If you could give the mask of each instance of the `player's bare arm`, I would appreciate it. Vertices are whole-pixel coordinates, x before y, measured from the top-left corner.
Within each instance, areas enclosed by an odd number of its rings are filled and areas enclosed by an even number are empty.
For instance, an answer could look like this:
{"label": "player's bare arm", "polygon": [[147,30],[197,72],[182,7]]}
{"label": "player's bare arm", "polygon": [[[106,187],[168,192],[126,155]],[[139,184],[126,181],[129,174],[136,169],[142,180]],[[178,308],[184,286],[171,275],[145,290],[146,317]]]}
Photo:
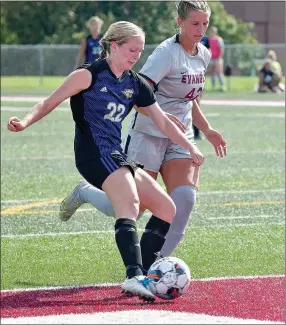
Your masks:
{"label": "player's bare arm", "polygon": [[201,110],[198,103],[195,98],[195,100],[193,100],[192,114],[193,120],[193,124],[197,127],[204,133],[208,131],[211,127],[205,116]]}
{"label": "player's bare arm", "polygon": [[[177,116],[174,115],[169,113],[163,112],[171,121],[177,125],[182,132],[185,132],[186,130],[185,126],[180,120]],[[141,114],[147,116],[149,116],[145,109],[145,108],[134,106],[134,109]]]}
{"label": "player's bare arm", "polygon": [[217,156],[222,157],[226,156],[227,152],[227,145],[226,141],[220,133],[212,128],[200,108],[196,100],[194,100],[193,103],[192,116],[194,125],[198,127],[204,134],[207,139],[213,146],[217,155]]}
{"label": "player's bare arm", "polygon": [[83,39],[81,43],[80,49],[76,59],[76,64],[75,68],[77,68],[80,64],[82,59],[85,55],[86,48],[87,44],[86,39]]}
{"label": "player's bare arm", "polygon": [[38,121],[48,114],[60,104],[65,100],[70,97],[89,87],[91,83],[92,79],[91,73],[85,69],[80,69],[71,73],[65,80],[62,85],[57,88],[51,95],[44,100],[36,104],[26,116],[22,120],[17,117],[11,117],[8,122],[7,126],[10,131],[14,132],[18,132],[23,130],[32,124]]}

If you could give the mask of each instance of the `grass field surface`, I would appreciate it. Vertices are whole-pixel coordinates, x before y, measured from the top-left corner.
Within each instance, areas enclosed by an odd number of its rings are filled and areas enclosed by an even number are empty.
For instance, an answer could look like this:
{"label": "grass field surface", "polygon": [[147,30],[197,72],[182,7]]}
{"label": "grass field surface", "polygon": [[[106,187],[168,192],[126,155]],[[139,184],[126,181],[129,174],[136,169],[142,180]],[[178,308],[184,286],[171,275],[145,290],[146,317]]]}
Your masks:
{"label": "grass field surface", "polygon": [[[61,84],[65,77],[63,76],[44,76],[42,79],[38,76],[3,76],[1,79],[1,95],[48,95],[57,87]],[[258,80],[257,77],[232,76],[229,80],[229,90],[225,93],[217,91],[211,91],[210,77],[206,79],[206,87],[204,97],[209,98],[218,98],[227,99],[231,98],[244,99],[256,99],[258,98],[262,100],[266,99],[277,100],[284,100],[284,94],[275,94],[271,93],[263,94],[258,94],[254,92],[254,87]],[[226,85],[228,81],[226,77]],[[285,77],[284,82],[285,84]]]}
{"label": "grass field surface", "polygon": [[[83,205],[69,222],[59,222],[58,211],[60,202],[73,188],[81,178],[74,164],[73,147],[73,139],[74,127],[71,112],[56,110],[39,122],[21,133],[12,133],[7,131],[6,124],[10,116],[24,117],[25,112],[5,111],[1,110],[1,236],[1,288],[5,289],[86,284],[117,283],[124,279],[124,268],[115,243],[113,229],[115,220],[105,216],[89,205]],[[190,267],[195,279],[213,277],[272,275],[285,274],[285,107],[202,106],[202,108],[212,125],[223,133],[228,143],[228,156],[223,159],[218,158],[211,146],[206,140],[199,141],[198,145],[205,156],[205,162],[202,168],[197,204],[183,241],[174,253],[176,257],[182,258]],[[2,94],[29,95],[43,94],[55,86],[55,78],[48,87],[49,78],[45,78],[45,88],[33,89],[34,80],[14,88],[10,78],[2,78]],[[148,212],[137,222],[141,233],[149,217]],[[31,103],[24,102],[14,103],[1,103],[16,107],[31,107]],[[232,95],[225,93],[220,95],[232,100]]]}

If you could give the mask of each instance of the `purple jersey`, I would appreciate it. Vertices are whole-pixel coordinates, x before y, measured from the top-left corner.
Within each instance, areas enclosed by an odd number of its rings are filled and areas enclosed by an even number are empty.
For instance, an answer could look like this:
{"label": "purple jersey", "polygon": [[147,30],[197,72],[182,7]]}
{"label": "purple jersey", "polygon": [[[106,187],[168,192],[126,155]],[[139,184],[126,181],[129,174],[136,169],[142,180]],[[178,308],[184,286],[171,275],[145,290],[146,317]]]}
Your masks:
{"label": "purple jersey", "polygon": [[86,37],[86,44],[85,59],[85,63],[90,63],[99,58],[99,56],[102,50],[102,46],[99,43],[102,37],[101,35],[97,38],[95,39],[90,35]]}
{"label": "purple jersey", "polygon": [[92,75],[92,82],[89,88],[78,93],[70,98],[71,107],[74,120],[76,124],[75,141],[76,165],[92,160],[92,157],[97,157],[99,152],[101,157],[108,155],[112,152],[117,151],[122,152],[121,139],[122,122],[134,106],[143,107],[149,106],[156,102],[155,96],[151,88],[143,78],[132,71],[125,71],[121,77],[117,78],[113,73],[105,59],[81,66],[77,69],[84,68],[90,71]]}

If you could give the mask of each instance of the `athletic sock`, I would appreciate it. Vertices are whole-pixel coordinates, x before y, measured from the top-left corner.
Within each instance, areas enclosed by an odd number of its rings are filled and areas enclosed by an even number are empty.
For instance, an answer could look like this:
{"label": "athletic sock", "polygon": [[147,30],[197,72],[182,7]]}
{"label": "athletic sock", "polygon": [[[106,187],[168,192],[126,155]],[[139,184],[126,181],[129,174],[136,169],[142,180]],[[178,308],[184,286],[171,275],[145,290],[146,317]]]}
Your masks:
{"label": "athletic sock", "polygon": [[[87,182],[86,182],[82,188],[80,190],[80,199],[84,201],[86,203],[88,203],[92,205],[98,210],[102,213],[108,216],[115,217],[115,211],[105,192],[95,187]],[[140,212],[138,216],[139,217],[143,216],[143,212]]]}
{"label": "athletic sock", "polygon": [[82,188],[80,190],[80,197],[83,201],[92,205],[98,210],[108,216],[110,216],[115,217],[115,213],[114,209],[105,192],[95,187],[87,182],[86,182]]}
{"label": "athletic sock", "polygon": [[165,241],[165,237],[169,229],[170,224],[160,219],[153,215],[152,215],[147,224],[146,225],[144,233],[142,235],[140,243],[142,253],[143,269],[144,274],[148,274],[147,273],[150,267],[155,261],[157,257],[157,253],[159,253]]}
{"label": "athletic sock", "polygon": [[126,268],[126,274],[127,278],[131,278],[135,276],[143,274],[142,269],[142,261],[141,250],[138,236],[136,228],[136,221],[126,218],[121,218],[116,220],[115,225],[115,237],[117,245],[123,261]]}
{"label": "athletic sock", "polygon": [[172,191],[170,195],[176,206],[176,214],[173,220],[169,230],[166,236],[165,242],[159,254],[164,257],[171,256],[174,251],[180,243],[185,233],[185,230],[189,221],[196,201],[196,197],[197,191],[195,187],[190,185],[184,185],[176,188]]}

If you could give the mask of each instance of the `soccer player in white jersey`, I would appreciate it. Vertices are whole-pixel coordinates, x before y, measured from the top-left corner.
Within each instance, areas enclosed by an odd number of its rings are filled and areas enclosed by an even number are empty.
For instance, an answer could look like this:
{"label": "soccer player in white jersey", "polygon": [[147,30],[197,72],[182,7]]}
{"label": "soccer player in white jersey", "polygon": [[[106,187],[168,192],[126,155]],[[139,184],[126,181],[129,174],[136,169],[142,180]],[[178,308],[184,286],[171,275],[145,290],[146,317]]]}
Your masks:
{"label": "soccer player in white jersey", "polygon": [[[165,112],[179,119],[185,126],[185,134],[193,141],[193,123],[203,132],[206,139],[213,145],[217,156],[222,157],[226,156],[226,142],[222,135],[211,126],[197,104],[196,99],[203,91],[205,84],[205,75],[210,59],[210,52],[200,42],[208,27],[211,13],[207,1],[177,1],[178,24],[180,29],[179,33],[161,43],[148,58],[140,72],[149,82],[153,87],[159,104]],[[124,149],[130,158],[143,164],[146,171],[156,180],[159,172],[165,184],[167,191],[176,205],[176,214],[166,235],[157,227],[158,218],[152,215],[148,221],[140,242],[142,252],[143,266],[146,271],[155,260],[157,256],[170,256],[181,241],[183,236],[196,200],[196,196],[199,180],[200,167],[194,165],[190,158],[190,153],[182,147],[171,142],[156,126],[143,110],[133,115],[130,122],[128,134],[125,140]],[[61,204],[60,213],[61,220],[68,220],[80,205],[84,203],[89,203],[93,205],[100,211],[108,215],[114,215],[113,209],[104,193],[82,180],[74,190]],[[140,211],[144,211],[144,207],[140,206]]]}

